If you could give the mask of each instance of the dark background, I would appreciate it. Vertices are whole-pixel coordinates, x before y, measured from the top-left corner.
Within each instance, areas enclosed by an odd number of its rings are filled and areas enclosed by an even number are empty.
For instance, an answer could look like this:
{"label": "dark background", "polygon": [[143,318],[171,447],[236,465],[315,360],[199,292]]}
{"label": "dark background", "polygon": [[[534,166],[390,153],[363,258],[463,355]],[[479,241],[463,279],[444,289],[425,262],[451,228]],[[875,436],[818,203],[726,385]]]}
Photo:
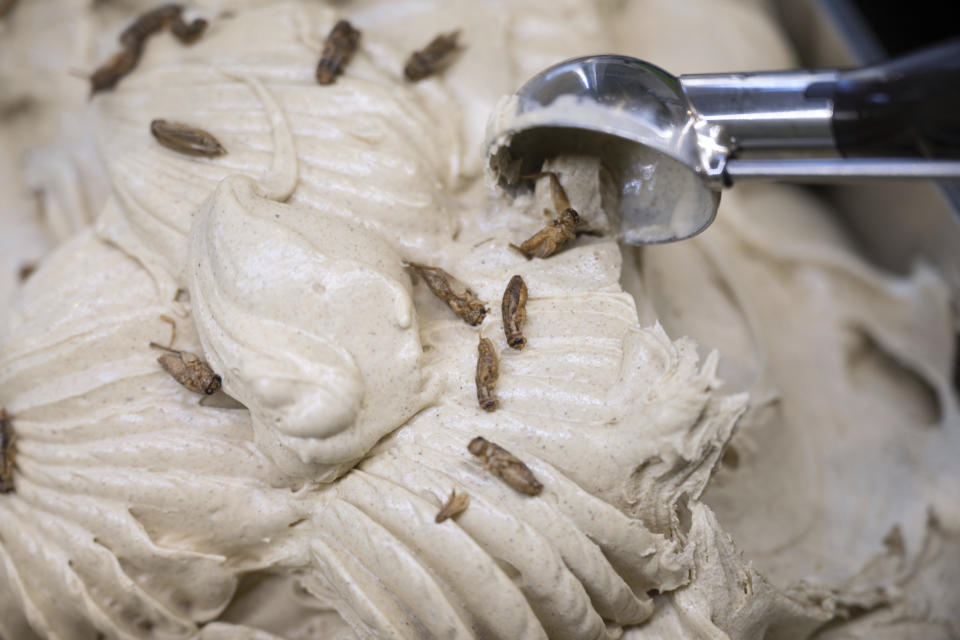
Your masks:
{"label": "dark background", "polygon": [[955,0],[902,0],[898,1],[884,0],[853,0],[853,4],[862,14],[889,55],[894,56],[928,44],[954,37],[960,36],[960,22],[956,17],[960,12],[960,3]]}

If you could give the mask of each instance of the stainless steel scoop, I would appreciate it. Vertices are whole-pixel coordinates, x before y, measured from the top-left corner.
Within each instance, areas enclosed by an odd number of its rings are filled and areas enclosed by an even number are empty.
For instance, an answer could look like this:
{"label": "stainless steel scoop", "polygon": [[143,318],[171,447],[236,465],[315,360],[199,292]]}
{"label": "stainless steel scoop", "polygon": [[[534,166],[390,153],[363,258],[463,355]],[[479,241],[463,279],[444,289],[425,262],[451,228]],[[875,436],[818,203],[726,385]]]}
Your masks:
{"label": "stainless steel scoop", "polygon": [[492,117],[488,142],[490,165],[502,186],[514,190],[521,183],[519,176],[536,172],[547,157],[580,152],[601,157],[620,189],[621,237],[630,244],[671,242],[691,237],[706,228],[716,215],[721,189],[741,180],[754,179],[819,182],[873,179],[960,178],[960,40],[955,40],[888,63],[863,69],[688,75],[676,77],[643,60],[613,55],[594,56],[565,61],[534,76]]}

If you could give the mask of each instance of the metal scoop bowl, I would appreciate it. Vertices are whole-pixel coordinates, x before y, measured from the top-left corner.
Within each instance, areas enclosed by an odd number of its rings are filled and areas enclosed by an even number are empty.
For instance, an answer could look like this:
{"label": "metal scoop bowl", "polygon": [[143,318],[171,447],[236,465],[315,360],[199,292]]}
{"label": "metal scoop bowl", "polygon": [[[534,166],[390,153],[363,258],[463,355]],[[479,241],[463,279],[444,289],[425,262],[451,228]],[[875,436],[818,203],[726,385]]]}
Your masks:
{"label": "metal scoop bowl", "polygon": [[592,56],[565,61],[534,76],[514,96],[502,102],[490,120],[487,140],[490,166],[500,185],[509,190],[521,188],[520,176],[536,173],[545,159],[562,154],[588,154],[601,158],[619,187],[619,210],[622,240],[631,244],[663,243],[686,239],[704,230],[715,218],[722,189],[742,180],[756,179],[821,182],[879,179],[960,178],[960,39],[882,65],[855,70],[796,71],[674,76],[643,60],[615,55]]}

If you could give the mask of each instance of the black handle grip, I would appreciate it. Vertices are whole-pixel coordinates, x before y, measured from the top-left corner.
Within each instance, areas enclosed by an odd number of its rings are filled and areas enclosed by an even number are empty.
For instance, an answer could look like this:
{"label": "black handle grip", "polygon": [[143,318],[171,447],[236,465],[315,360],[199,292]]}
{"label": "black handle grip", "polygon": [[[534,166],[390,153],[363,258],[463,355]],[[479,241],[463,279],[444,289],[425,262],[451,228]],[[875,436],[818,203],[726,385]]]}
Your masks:
{"label": "black handle grip", "polygon": [[861,69],[839,72],[836,83],[824,83],[810,87],[807,94],[832,97],[834,108],[832,125],[838,151],[845,156],[865,157],[888,156],[940,158],[960,158],[960,37],[919,51],[897,59]]}

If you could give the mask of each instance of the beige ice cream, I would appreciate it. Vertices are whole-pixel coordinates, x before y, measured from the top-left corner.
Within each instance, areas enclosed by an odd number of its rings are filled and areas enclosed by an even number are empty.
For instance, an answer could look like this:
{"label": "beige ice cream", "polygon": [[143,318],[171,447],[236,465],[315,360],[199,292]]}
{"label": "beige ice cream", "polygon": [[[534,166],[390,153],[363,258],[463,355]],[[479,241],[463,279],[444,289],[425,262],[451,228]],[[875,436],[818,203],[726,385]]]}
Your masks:
{"label": "beige ice cream", "polygon": [[[614,50],[642,55],[678,72],[785,66],[791,61],[771,20],[756,3],[608,2],[301,2],[198,2],[211,24],[201,41],[186,48],[165,33],[151,40],[139,67],[113,91],[54,107],[85,123],[79,141],[96,147],[105,186],[95,223],[50,254],[12,301],[0,358],[0,404],[12,414],[17,436],[16,492],[0,496],[0,635],[6,638],[532,638],[950,637],[960,631],[954,587],[960,582],[955,457],[960,423],[949,378],[953,344],[948,294],[937,274],[921,266],[905,279],[884,275],[855,256],[824,210],[799,192],[774,187],[730,192],[712,229],[687,244],[633,251],[602,235],[581,237],[554,257],[528,261],[508,247],[544,226],[548,184],[512,201],[484,184],[481,147],[486,119],[497,100],[543,66],[572,55]],[[244,409],[199,401],[160,368],[149,342],[203,354]],[[605,171],[594,159],[554,159],[572,202],[599,232],[610,229]],[[440,266],[473,288],[490,309],[481,327],[469,327],[402,266],[405,260]],[[478,434],[507,448],[527,464],[545,487],[537,497],[522,495],[482,469],[465,445]],[[437,34],[461,27],[464,49],[443,75],[413,85],[401,80],[403,58]],[[363,30],[360,49],[336,84],[320,88],[312,78],[324,36],[341,16]],[[189,122],[214,134],[229,152],[218,158],[192,158],[159,146],[148,131],[151,119]],[[522,274],[529,290],[523,351],[506,347],[498,301],[513,274]],[[479,409],[473,380],[479,334],[492,339],[500,358],[497,412]],[[720,18],[730,21],[732,35],[713,35],[707,60],[662,38],[664,22],[696,30]],[[127,19],[119,8],[83,11],[111,40]],[[466,512],[439,525],[433,519],[452,489],[472,496]],[[25,56],[32,46],[18,6],[7,29],[22,34],[1,47]]]}

